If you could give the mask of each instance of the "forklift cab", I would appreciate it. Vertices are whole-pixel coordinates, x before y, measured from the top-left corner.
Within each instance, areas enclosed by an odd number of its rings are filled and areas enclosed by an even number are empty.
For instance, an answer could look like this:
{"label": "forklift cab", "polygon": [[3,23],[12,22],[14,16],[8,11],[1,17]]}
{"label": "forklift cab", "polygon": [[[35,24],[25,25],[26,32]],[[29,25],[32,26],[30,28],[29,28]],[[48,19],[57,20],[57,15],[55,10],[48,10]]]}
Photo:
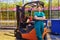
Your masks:
{"label": "forklift cab", "polygon": [[[16,11],[17,23],[17,27],[15,31],[15,34],[16,38],[22,40],[20,39],[29,40],[37,40],[37,39],[34,27],[34,20],[32,19],[34,19],[32,15],[32,11],[34,7],[38,7],[39,5],[43,7],[41,8],[44,8],[44,3],[40,1],[35,1],[27,3],[21,7],[18,5],[16,5]],[[30,7],[27,11],[29,15],[28,16],[24,14],[26,14],[25,8],[26,10],[26,6],[30,6]],[[19,35],[18,36],[18,34],[19,34]]]}

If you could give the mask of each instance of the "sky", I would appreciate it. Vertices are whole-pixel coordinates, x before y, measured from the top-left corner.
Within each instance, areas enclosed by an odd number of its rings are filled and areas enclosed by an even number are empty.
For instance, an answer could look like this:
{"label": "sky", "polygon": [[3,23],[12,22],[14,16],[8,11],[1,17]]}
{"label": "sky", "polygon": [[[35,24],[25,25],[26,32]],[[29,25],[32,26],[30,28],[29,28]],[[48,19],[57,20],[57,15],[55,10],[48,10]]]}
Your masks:
{"label": "sky", "polygon": [[[9,3],[11,3],[23,1],[23,0],[0,0],[0,2]],[[33,0],[28,0],[26,1],[31,2]],[[26,0],[24,0],[25,3]]]}
{"label": "sky", "polygon": [[7,2],[11,3],[18,2],[21,0],[0,0],[0,2],[2,2],[9,3]]}
{"label": "sky", "polygon": [[[0,0],[0,2],[10,3],[19,2],[23,0]],[[34,1],[38,1],[36,0],[27,0],[29,2]],[[26,0],[24,0],[25,3]],[[48,2],[48,0],[45,1]]]}
{"label": "sky", "polygon": [[[0,0],[2,2],[8,2],[6,1],[11,2],[17,1],[18,2],[23,0]],[[32,0],[28,0],[26,1],[30,1]],[[25,1],[26,0],[24,0],[24,1]]]}
{"label": "sky", "polygon": [[[17,1],[18,2],[22,0],[0,0],[0,1],[4,2],[8,2],[6,1],[11,2]],[[27,0],[29,2],[34,1],[38,1],[36,0]],[[47,1],[49,0],[45,0]],[[24,0],[24,1],[25,1],[25,0]]]}

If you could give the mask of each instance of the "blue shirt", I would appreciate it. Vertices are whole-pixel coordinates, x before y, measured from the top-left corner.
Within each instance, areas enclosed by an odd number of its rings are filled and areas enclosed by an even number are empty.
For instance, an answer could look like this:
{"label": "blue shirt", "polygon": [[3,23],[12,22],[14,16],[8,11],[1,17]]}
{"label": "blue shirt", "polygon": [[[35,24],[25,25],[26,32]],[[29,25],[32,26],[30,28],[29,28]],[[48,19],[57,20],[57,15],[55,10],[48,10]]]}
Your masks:
{"label": "blue shirt", "polygon": [[[44,12],[34,12],[34,16],[41,17],[45,16]],[[42,20],[35,20],[35,24],[38,24],[39,25],[44,23],[44,21]]]}

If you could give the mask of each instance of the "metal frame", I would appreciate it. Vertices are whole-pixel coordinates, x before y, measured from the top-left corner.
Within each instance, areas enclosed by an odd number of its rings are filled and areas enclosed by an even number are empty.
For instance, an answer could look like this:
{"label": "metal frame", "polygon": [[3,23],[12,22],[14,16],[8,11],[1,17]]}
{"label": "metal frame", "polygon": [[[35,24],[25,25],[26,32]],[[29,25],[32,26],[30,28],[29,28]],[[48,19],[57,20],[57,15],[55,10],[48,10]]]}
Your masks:
{"label": "metal frame", "polygon": [[[25,20],[25,6],[31,4],[32,6],[31,7],[35,6],[34,4],[36,4],[37,8],[39,3],[44,8],[44,3],[40,1],[29,2],[29,3],[27,3],[21,9],[19,5],[16,5],[16,16],[17,16],[17,29],[19,29],[21,21],[24,21]],[[20,12],[22,13],[20,17]],[[33,3],[35,3],[33,4]]]}

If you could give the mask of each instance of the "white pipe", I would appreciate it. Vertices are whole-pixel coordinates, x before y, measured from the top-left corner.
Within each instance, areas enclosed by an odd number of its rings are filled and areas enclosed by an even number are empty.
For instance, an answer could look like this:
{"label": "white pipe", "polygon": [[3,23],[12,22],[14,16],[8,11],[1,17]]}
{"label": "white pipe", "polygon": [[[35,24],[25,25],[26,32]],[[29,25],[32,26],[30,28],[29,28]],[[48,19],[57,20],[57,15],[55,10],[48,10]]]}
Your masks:
{"label": "white pipe", "polygon": [[51,18],[51,12],[52,4],[52,0],[48,0],[50,1],[50,20]]}
{"label": "white pipe", "polygon": [[23,4],[22,6],[26,3],[24,2],[26,1],[22,0]]}

